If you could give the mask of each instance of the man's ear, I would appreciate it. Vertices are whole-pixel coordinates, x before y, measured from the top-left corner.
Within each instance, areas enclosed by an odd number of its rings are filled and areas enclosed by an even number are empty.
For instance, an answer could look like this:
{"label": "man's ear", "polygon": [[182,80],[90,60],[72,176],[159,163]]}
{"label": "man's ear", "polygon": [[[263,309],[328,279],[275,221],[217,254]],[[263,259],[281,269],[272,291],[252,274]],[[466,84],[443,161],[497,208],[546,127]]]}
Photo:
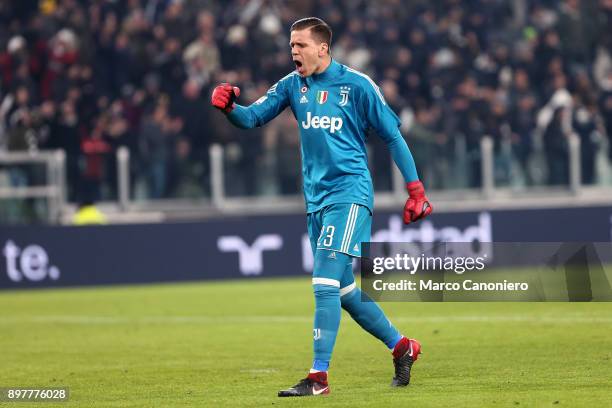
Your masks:
{"label": "man's ear", "polygon": [[319,49],[319,57],[322,57],[326,55],[329,51],[329,45],[326,43],[321,43]]}

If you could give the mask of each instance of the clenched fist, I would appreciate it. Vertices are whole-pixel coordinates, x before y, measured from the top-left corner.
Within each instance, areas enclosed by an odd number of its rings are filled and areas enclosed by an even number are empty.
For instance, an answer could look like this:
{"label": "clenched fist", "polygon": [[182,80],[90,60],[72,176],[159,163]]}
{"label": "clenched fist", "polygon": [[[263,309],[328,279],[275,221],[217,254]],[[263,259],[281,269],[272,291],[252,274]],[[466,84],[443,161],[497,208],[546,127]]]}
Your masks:
{"label": "clenched fist", "polygon": [[234,102],[236,98],[240,95],[240,90],[238,87],[230,85],[229,83],[223,83],[214,88],[212,95],[211,100],[212,105],[227,114],[233,110],[234,106]]}

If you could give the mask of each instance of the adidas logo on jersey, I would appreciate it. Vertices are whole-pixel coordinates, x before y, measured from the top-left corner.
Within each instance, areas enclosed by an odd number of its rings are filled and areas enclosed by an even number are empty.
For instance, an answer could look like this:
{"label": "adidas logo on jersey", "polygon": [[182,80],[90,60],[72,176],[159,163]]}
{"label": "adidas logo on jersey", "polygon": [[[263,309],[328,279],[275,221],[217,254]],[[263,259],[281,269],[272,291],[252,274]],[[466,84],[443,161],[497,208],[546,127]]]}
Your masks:
{"label": "adidas logo on jersey", "polygon": [[311,128],[316,129],[320,128],[323,129],[330,129],[330,133],[334,133],[342,128],[343,124],[343,120],[339,117],[319,116],[312,116],[312,112],[307,112],[306,121],[302,121],[301,124],[303,129],[307,129]]}
{"label": "adidas logo on jersey", "polygon": [[331,259],[336,259],[336,252],[331,252],[331,254],[327,257]]}
{"label": "adidas logo on jersey", "polygon": [[300,99],[300,104],[308,103],[308,98],[307,100],[306,95],[302,95],[302,97]]}

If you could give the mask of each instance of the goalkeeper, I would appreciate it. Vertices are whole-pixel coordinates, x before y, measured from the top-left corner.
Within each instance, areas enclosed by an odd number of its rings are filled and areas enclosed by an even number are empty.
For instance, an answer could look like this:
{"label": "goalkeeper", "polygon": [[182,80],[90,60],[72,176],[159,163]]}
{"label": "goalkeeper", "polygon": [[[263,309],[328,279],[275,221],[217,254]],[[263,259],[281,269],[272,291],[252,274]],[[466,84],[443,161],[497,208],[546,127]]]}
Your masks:
{"label": "goalkeeper", "polygon": [[420,353],[420,344],[415,340],[402,336],[375,302],[361,302],[361,290],[356,287],[352,270],[352,257],[360,257],[360,243],[370,239],[373,204],[373,186],[367,163],[366,136],[368,128],[374,128],[386,143],[407,184],[409,197],[404,208],[404,223],[414,222],[431,214],[432,208],[425,194],[423,184],[419,180],[412,155],[399,130],[400,120],[387,104],[378,86],[366,75],[334,61],[330,55],[332,33],[330,28],[321,18],[309,17],[297,21],[291,26],[290,49],[296,69],[276,83],[259,100],[247,107],[234,103],[240,92],[238,87],[225,83],[215,87],[212,96],[212,105],[226,114],[229,121],[237,127],[246,129],[264,125],[287,107],[291,108],[300,128],[303,181],[307,213],[307,227],[314,255],[314,265],[312,281],[315,300],[314,327],[314,360],[308,376],[295,385],[278,393],[279,397],[329,394],[327,374],[340,322],[341,308],[345,309],[361,327],[383,342],[392,352],[395,374],[392,381],[393,386],[409,385],[411,366]]}

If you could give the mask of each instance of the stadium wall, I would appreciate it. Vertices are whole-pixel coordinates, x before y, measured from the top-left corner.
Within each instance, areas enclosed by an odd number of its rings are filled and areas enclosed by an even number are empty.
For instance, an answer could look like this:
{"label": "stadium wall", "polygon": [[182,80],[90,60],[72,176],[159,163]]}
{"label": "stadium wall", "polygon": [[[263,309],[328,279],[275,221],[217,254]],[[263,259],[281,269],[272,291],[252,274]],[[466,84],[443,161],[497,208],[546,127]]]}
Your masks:
{"label": "stadium wall", "polygon": [[[230,217],[195,223],[93,226],[77,227],[45,226],[0,227],[0,241],[2,257],[0,264],[0,289],[164,282],[284,276],[307,276],[312,267],[312,254],[305,227],[305,216],[293,215]],[[596,207],[552,208],[526,210],[498,210],[479,212],[440,213],[409,228],[403,225],[398,212],[377,212],[374,218],[372,241],[431,241],[436,240],[462,242],[540,242],[583,241],[606,242],[612,240],[612,206]]]}

